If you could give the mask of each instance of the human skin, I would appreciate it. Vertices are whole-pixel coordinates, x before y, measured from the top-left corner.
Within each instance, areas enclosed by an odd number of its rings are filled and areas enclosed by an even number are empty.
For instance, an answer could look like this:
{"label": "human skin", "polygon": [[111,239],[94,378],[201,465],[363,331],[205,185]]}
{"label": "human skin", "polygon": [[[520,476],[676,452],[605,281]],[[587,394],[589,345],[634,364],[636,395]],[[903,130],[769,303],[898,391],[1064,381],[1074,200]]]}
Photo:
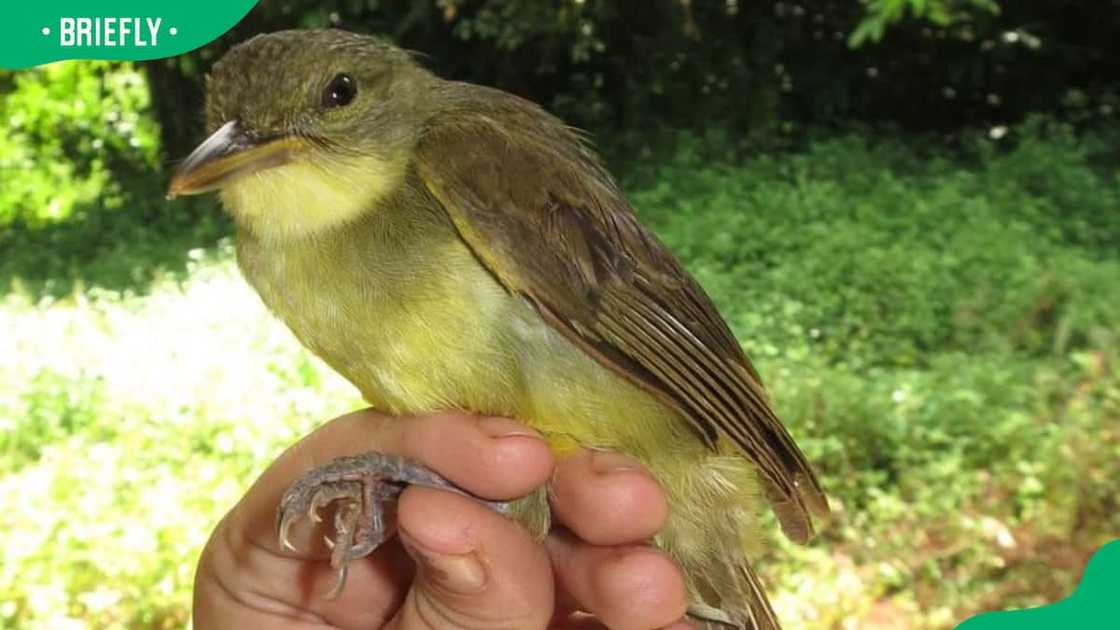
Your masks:
{"label": "human skin", "polygon": [[[450,412],[401,420],[366,409],[329,422],[285,452],[265,472],[217,526],[203,552],[196,575],[193,617],[198,630],[265,627],[288,630],[375,628],[408,630],[466,628],[609,628],[621,630],[687,629],[683,619],[687,600],[682,572],[666,554],[645,544],[664,524],[668,509],[664,493],[652,476],[631,458],[616,453],[581,451],[557,461],[540,435],[512,420]],[[474,495],[491,500],[511,500],[547,483],[556,528],[543,542],[534,540],[521,526],[470,498],[440,490],[409,486],[400,496],[397,512],[397,536],[360,561],[352,562],[345,589],[336,600],[324,597],[336,580],[324,541],[326,524],[304,522],[290,533],[294,550],[279,546],[274,512],[285,489],[302,474],[337,457],[371,450],[414,458]]]}

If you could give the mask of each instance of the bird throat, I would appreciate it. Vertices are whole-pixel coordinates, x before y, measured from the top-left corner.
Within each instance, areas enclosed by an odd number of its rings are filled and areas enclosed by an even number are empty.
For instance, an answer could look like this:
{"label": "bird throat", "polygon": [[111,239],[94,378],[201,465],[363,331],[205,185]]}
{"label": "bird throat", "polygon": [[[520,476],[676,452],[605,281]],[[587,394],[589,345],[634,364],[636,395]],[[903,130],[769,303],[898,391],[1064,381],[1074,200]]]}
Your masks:
{"label": "bird throat", "polygon": [[269,241],[299,239],[314,236],[354,221],[394,191],[401,185],[408,167],[406,158],[396,159],[370,155],[350,156],[330,156],[318,152],[305,154],[286,164],[249,173],[226,185],[220,193],[223,204],[239,224],[259,238]]}

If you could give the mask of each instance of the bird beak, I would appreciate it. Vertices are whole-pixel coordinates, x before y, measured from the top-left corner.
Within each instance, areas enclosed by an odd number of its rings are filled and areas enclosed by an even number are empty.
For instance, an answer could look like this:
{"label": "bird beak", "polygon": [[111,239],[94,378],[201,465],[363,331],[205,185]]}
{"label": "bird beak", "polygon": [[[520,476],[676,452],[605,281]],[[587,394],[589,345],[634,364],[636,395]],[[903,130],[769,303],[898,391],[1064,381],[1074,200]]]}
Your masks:
{"label": "bird beak", "polygon": [[203,142],[180,164],[171,181],[167,193],[167,199],[173,199],[181,195],[198,194],[219,188],[237,177],[288,163],[294,151],[298,149],[301,143],[297,137],[284,135],[260,139],[249,138],[237,120],[226,123]]}

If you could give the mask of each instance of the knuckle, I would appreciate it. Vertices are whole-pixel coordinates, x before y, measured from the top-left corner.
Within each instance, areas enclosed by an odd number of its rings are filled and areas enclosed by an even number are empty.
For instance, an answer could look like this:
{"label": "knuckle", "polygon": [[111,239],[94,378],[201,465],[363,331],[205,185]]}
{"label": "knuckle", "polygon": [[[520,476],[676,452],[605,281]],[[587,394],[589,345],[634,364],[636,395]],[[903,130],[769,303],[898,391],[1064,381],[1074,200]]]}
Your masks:
{"label": "knuckle", "polygon": [[461,629],[484,630],[513,628],[540,629],[545,628],[545,620],[540,619],[540,613],[511,597],[513,601],[491,602],[487,600],[465,599],[448,600],[424,588],[415,588],[406,601],[406,607],[410,609],[403,617],[405,621],[401,626],[402,630],[448,630]]}

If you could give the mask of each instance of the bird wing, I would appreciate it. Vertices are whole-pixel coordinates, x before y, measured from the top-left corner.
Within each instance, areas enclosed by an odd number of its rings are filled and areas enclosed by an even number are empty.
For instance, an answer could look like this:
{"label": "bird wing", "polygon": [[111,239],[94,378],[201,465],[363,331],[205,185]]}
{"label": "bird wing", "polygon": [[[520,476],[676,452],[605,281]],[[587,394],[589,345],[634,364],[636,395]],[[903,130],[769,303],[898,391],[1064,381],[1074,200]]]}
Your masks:
{"label": "bird wing", "polygon": [[655,236],[641,226],[621,191],[577,132],[529,102],[503,92],[486,89],[483,97],[434,115],[417,144],[416,172],[446,210],[464,241],[508,290],[527,298],[548,321],[604,363],[678,410],[711,447],[721,432],[758,466],[768,498],[788,538],[803,542],[813,535],[811,512],[824,517],[828,512],[827,500],[806,460],[771,408],[758,375],[706,294]]}

